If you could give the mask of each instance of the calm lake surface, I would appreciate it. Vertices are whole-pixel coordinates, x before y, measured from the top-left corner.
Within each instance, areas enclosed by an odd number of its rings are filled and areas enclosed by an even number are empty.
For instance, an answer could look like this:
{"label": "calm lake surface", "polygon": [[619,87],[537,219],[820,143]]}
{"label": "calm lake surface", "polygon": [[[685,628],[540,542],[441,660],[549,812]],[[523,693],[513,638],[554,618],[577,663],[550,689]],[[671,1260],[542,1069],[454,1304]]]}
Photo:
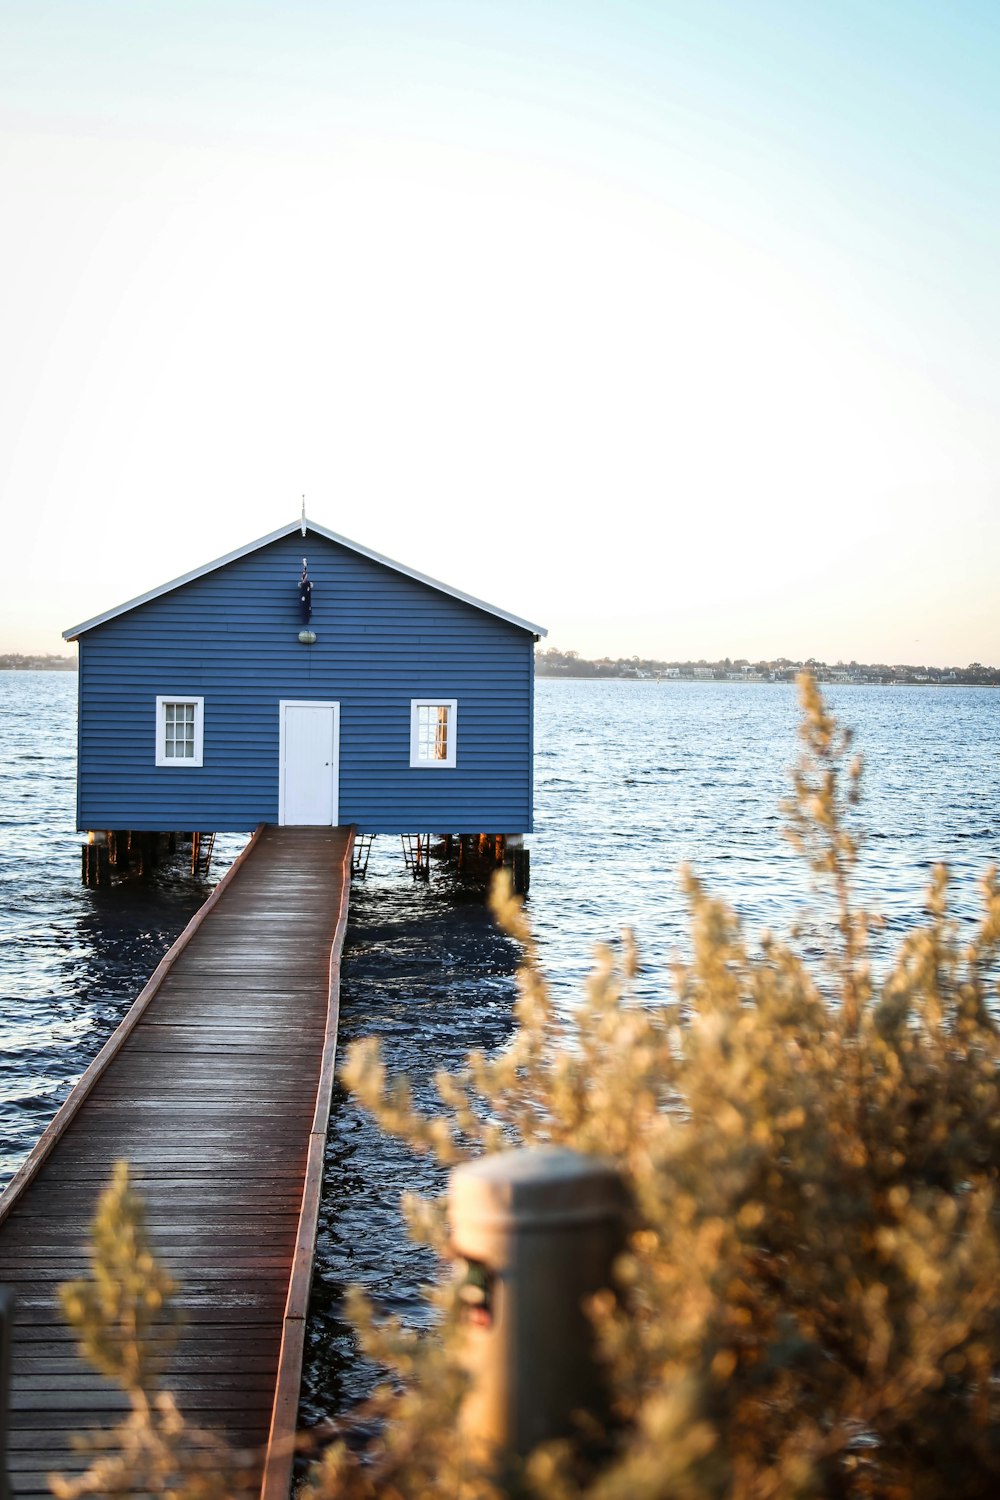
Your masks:
{"label": "calm lake surface", "polygon": [[[686,949],[686,918],[676,868],[688,861],[710,888],[733,904],[751,935],[803,922],[806,939],[822,935],[823,914],[806,912],[808,889],[801,865],[782,838],[779,806],[797,750],[795,689],[780,684],[541,681],[536,702],[536,810],[530,910],[559,1003],[572,1006],[595,943],[633,926],[642,945],[644,993],[662,994],[671,956]],[[79,885],[80,837],[75,831],[75,678],[73,674],[0,673],[0,1181],[6,1181],[207,892],[179,868],[95,893]],[[979,913],[977,879],[1000,854],[1000,693],[987,689],[830,686],[827,700],[854,730],[866,763],[861,895],[886,921],[878,942],[884,954],[917,919],[932,864],[943,859],[953,870],[953,910],[970,925]],[[429,888],[406,878],[397,840],[376,840],[367,880],[354,886],[343,975],[341,1040],[378,1034],[390,1068],[411,1074],[420,1100],[431,1100],[433,1072],[458,1065],[470,1047],[499,1047],[509,1034],[516,954],[477,901],[436,871]],[[371,1379],[341,1313],[342,1287],[360,1281],[383,1308],[417,1323],[424,1317],[418,1286],[434,1271],[427,1253],[407,1241],[397,1206],[401,1190],[437,1191],[442,1177],[432,1165],[385,1139],[343,1093],[335,1098],[303,1399],[304,1422],[342,1411],[366,1391]],[[212,875],[217,879],[245,841],[219,837]]]}

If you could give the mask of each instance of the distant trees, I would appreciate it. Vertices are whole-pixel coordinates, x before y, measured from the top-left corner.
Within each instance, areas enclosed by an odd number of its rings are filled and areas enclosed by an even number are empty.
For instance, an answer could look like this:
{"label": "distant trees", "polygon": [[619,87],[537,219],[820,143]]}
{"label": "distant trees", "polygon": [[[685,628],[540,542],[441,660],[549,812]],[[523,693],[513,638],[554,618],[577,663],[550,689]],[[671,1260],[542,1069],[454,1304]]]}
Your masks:
{"label": "distant trees", "polygon": [[41,671],[77,671],[77,657],[51,654],[39,655],[26,655],[14,653],[0,654],[0,670]]}
{"label": "distant trees", "polygon": [[839,659],[833,667],[812,657],[803,662],[781,657],[752,663],[746,658],[732,659],[728,657],[716,661],[642,658],[635,655],[629,657],[588,659],[576,652],[550,647],[535,653],[536,674],[541,677],[608,678],[715,677],[725,679],[727,674],[754,673],[766,681],[791,681],[803,666],[820,681],[830,680],[832,673],[838,681],[885,683],[938,683],[1000,686],[1000,668],[973,662],[967,667],[939,668],[908,664],[860,663],[853,659],[846,665]]}

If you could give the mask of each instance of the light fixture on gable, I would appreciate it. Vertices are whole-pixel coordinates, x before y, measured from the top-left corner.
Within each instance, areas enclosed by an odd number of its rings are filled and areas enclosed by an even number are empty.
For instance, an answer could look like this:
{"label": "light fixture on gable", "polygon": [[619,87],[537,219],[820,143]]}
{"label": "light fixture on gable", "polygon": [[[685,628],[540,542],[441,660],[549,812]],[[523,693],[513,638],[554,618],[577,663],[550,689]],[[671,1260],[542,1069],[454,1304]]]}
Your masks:
{"label": "light fixture on gable", "polygon": [[307,559],[303,556],[303,565],[298,587],[300,617],[303,628],[299,631],[298,638],[299,642],[306,645],[313,645],[317,638],[315,632],[309,628],[312,614],[313,586],[308,574],[308,566]]}

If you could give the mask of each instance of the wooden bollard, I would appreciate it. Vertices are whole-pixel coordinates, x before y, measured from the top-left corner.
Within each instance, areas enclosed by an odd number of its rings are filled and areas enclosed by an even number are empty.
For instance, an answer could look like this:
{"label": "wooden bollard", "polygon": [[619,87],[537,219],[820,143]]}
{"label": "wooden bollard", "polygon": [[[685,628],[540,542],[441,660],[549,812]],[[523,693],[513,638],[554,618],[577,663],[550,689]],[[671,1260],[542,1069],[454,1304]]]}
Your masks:
{"label": "wooden bollard", "polygon": [[450,1174],[449,1213],[453,1249],[464,1262],[461,1295],[470,1308],[465,1358],[472,1383],[463,1407],[462,1425],[473,1454],[502,1467],[504,1454],[523,1456],[538,1444],[577,1431],[577,1414],[586,1412],[599,1420],[607,1407],[603,1379],[594,1355],[592,1327],[583,1306],[587,1298],[611,1284],[612,1261],[624,1245],[626,1197],[620,1178],[612,1166],[567,1149],[554,1147],[506,1152],[461,1165]]}
{"label": "wooden bollard", "polygon": [[11,1490],[7,1470],[7,1446],[12,1327],[15,1296],[11,1287],[0,1287],[0,1500],[11,1500]]}

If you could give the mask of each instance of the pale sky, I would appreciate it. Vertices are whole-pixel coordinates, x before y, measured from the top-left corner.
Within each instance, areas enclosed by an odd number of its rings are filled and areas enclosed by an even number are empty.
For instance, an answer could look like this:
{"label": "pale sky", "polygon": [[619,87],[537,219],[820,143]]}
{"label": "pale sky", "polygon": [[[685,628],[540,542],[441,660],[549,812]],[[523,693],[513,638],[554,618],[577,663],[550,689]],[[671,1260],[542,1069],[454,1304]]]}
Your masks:
{"label": "pale sky", "polygon": [[1000,663],[1000,87],[1000,5],[988,0],[315,0],[0,0],[0,494],[0,650],[63,650],[59,631],[296,518],[303,491],[310,517],[372,548],[550,628],[549,642],[586,654]]}

